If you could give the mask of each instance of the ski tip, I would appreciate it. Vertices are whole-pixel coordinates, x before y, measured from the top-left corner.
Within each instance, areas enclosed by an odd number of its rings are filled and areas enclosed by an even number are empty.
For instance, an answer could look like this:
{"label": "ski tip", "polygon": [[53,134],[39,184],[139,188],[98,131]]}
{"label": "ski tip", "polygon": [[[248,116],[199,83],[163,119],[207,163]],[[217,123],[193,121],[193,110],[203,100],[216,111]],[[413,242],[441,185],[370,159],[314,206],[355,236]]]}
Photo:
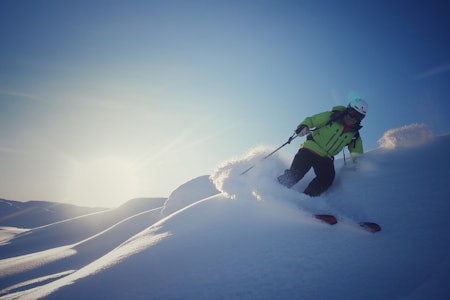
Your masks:
{"label": "ski tip", "polygon": [[376,223],[370,222],[360,222],[359,225],[364,229],[372,233],[375,233],[381,231],[381,226]]}
{"label": "ski tip", "polygon": [[324,222],[330,225],[333,225],[338,223],[338,222],[335,216],[331,215],[323,214],[318,214],[313,216],[315,217],[315,218]]}

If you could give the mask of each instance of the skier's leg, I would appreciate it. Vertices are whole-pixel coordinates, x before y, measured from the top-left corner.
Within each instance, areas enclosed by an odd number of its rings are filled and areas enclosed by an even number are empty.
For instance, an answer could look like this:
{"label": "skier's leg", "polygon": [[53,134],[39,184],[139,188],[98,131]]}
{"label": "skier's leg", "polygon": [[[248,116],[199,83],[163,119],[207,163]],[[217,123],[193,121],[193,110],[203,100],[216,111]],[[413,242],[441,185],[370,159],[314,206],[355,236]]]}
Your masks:
{"label": "skier's leg", "polygon": [[313,166],[316,176],[310,183],[304,191],[304,193],[309,195],[313,197],[318,196],[327,190],[332,184],[334,180],[335,176],[335,172],[333,159],[325,158],[327,157],[321,157],[323,158],[318,158],[315,162]]}
{"label": "skier's leg", "polygon": [[297,153],[294,158],[292,163],[290,169],[285,170],[284,174],[278,177],[278,181],[283,185],[289,188],[293,186],[303,178],[305,174],[309,171],[312,166],[312,159],[313,154],[309,151],[301,147]]}

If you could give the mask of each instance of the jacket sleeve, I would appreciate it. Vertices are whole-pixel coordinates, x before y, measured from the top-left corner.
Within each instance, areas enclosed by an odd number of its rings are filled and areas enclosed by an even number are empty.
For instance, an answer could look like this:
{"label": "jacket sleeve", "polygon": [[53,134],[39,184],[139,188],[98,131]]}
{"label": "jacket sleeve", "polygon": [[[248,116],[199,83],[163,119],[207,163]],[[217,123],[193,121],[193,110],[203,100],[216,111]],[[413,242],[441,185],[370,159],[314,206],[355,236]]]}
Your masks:
{"label": "jacket sleeve", "polygon": [[348,149],[351,154],[362,154],[364,153],[362,140],[360,136],[356,139],[356,140],[351,142],[347,147]]}
{"label": "jacket sleeve", "polygon": [[308,126],[309,129],[314,128],[321,127],[327,124],[330,119],[332,112],[327,111],[327,112],[320,113],[306,118],[298,125],[304,125]]}

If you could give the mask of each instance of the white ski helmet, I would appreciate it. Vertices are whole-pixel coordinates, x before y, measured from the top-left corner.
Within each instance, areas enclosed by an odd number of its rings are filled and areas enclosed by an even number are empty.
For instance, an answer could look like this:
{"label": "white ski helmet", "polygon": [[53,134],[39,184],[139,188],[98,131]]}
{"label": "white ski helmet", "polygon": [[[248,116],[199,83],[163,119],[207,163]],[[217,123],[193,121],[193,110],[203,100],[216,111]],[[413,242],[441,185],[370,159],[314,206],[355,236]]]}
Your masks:
{"label": "white ski helmet", "polygon": [[363,115],[366,115],[367,113],[368,108],[368,104],[363,100],[359,98],[358,98],[351,100],[348,106],[350,108],[352,108],[358,112]]}

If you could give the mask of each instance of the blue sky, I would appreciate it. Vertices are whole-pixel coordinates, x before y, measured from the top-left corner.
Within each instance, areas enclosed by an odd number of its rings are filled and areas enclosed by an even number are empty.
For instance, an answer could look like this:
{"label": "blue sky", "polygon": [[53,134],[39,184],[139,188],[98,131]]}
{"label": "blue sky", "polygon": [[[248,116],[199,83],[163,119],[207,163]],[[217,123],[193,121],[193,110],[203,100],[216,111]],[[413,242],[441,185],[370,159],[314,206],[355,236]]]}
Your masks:
{"label": "blue sky", "polygon": [[[18,200],[34,199],[67,202],[83,205],[114,205],[134,197],[168,196],[172,190],[187,180],[212,172],[216,165],[257,145],[276,147],[285,142],[299,122],[307,116],[330,109],[333,105],[346,104],[350,98],[361,95],[369,104],[369,112],[361,132],[366,150],[376,148],[378,140],[386,130],[414,123],[426,123],[436,135],[450,132],[450,41],[450,5],[447,1],[302,1],[30,1],[1,1],[0,6],[0,183],[0,197]],[[300,139],[280,152],[290,161],[297,149]]]}

